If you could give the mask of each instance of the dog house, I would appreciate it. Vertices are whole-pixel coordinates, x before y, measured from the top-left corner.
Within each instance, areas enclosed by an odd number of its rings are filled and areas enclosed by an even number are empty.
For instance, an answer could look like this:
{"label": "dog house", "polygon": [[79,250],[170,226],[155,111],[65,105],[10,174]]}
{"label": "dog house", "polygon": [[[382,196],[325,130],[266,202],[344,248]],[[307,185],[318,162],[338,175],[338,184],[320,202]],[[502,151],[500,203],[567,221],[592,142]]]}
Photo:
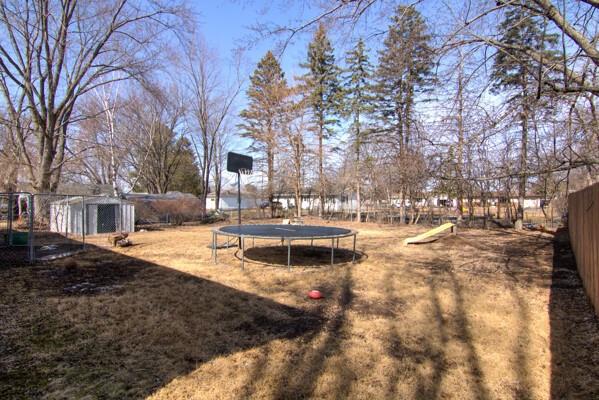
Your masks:
{"label": "dog house", "polygon": [[61,233],[82,234],[85,226],[85,234],[90,235],[115,232],[133,232],[135,225],[135,214],[134,205],[130,202],[118,198],[106,197],[84,197],[79,196],[68,198],[50,203],[50,231]]}

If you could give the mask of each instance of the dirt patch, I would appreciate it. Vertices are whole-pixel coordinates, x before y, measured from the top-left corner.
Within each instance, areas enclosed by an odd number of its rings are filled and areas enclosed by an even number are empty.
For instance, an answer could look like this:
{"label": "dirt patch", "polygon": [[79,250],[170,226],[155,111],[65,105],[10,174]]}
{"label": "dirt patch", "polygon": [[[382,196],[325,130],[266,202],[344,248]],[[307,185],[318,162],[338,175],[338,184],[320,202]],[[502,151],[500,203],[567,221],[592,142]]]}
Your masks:
{"label": "dirt patch", "polygon": [[[291,265],[295,267],[327,267],[331,266],[331,252],[333,253],[333,264],[351,263],[354,259],[354,254],[351,249],[339,248],[335,248],[331,251],[331,247],[303,245],[292,245],[290,251]],[[270,266],[274,265],[287,267],[288,263],[288,249],[287,245],[281,246],[274,246],[266,244],[258,247],[245,248],[245,259],[250,262],[254,262]],[[364,257],[363,253],[357,251],[355,255],[355,261],[358,262]],[[236,255],[239,259],[241,253],[237,251]]]}

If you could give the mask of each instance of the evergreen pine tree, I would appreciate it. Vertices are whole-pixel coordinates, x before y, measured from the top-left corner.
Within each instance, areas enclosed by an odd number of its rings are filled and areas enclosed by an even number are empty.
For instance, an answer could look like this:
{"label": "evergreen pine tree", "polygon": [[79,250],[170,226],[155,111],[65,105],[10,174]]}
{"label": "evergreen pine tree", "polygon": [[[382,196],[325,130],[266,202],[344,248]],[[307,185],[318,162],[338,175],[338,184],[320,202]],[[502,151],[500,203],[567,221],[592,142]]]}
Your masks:
{"label": "evergreen pine tree", "polygon": [[180,136],[169,127],[162,123],[158,123],[153,129],[151,141],[142,147],[132,149],[132,153],[136,153],[135,158],[144,159],[144,169],[134,171],[130,174],[136,181],[133,191],[141,191],[151,193],[165,193],[174,190],[198,194],[200,190],[200,182],[199,173],[191,143],[187,138]]}
{"label": "evergreen pine tree", "polygon": [[416,177],[422,173],[419,166],[423,157],[413,143],[416,95],[430,89],[433,82],[431,75],[433,62],[433,50],[429,44],[430,39],[424,19],[414,7],[398,6],[384,42],[384,47],[379,53],[379,65],[376,72],[377,111],[382,121],[380,140],[396,147],[394,156],[397,169],[394,173],[398,180],[401,202],[402,222],[406,213],[406,198],[414,197],[419,188],[414,186],[417,181]]}
{"label": "evergreen pine tree", "polygon": [[[528,136],[529,124],[536,98],[540,96],[540,83],[535,87],[535,76],[542,67],[530,58],[525,56],[522,50],[533,50],[542,53],[544,58],[548,61],[555,58],[555,54],[551,49],[557,42],[557,35],[547,34],[543,28],[543,22],[541,17],[533,14],[522,5],[509,7],[499,27],[501,37],[500,41],[511,46],[498,52],[495,58],[491,77],[494,82],[493,89],[498,92],[507,89],[516,92],[509,99],[518,111],[521,132],[519,157],[518,208],[516,218],[516,228],[521,230],[523,221],[523,205],[526,192],[527,176]],[[535,94],[535,88],[539,90]]]}
{"label": "evergreen pine tree", "polygon": [[308,49],[308,63],[300,65],[309,70],[302,78],[305,86],[307,104],[312,109],[312,118],[318,142],[318,161],[319,195],[320,202],[319,215],[322,216],[324,209],[326,185],[324,169],[324,141],[334,135],[334,127],[338,122],[337,117],[341,110],[342,92],[339,81],[340,70],[336,65],[332,46],[326,34],[324,26],[320,24]]}
{"label": "evergreen pine tree", "polygon": [[383,132],[395,134],[400,154],[409,147],[411,139],[415,97],[417,93],[427,90],[431,85],[432,81],[431,76],[433,57],[433,51],[429,44],[430,39],[425,22],[421,15],[414,7],[398,6],[384,42],[384,47],[379,53],[379,65],[376,72],[378,101],[377,107],[385,124]]}
{"label": "evergreen pine tree", "polygon": [[179,161],[172,178],[172,183],[169,190],[193,194],[199,196],[201,191],[200,184],[201,179],[199,174],[199,170],[192,144],[186,137],[180,137],[177,144]]}
{"label": "evergreen pine tree", "polygon": [[[238,126],[242,129],[242,136],[252,139],[252,149],[263,154],[266,161],[267,171],[267,193],[271,206],[274,195],[274,176],[275,154],[277,146],[277,138],[280,132],[282,115],[285,107],[284,103],[288,90],[284,74],[279,63],[270,50],[258,64],[250,79],[250,86],[247,91],[248,105],[240,114],[244,122]],[[273,206],[270,213],[274,213]]]}
{"label": "evergreen pine tree", "polygon": [[373,68],[369,61],[368,56],[365,50],[364,42],[361,38],[356,45],[356,48],[346,54],[346,62],[347,68],[344,81],[344,93],[345,97],[344,112],[351,120],[350,131],[351,138],[354,155],[355,171],[354,175],[357,207],[357,221],[361,223],[361,215],[362,149],[367,136],[367,132],[364,126],[364,119],[373,112],[372,75]]}

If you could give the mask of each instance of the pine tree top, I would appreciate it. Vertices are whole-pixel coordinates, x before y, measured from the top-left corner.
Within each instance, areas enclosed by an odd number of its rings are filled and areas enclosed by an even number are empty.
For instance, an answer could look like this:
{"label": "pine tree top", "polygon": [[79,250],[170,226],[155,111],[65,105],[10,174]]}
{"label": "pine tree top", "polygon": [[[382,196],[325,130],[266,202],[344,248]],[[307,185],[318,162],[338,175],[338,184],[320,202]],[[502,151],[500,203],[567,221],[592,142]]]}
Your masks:
{"label": "pine tree top", "polygon": [[268,51],[258,64],[255,70],[250,77],[250,85],[247,91],[248,105],[240,114],[244,122],[238,125],[242,129],[241,136],[252,138],[257,142],[272,141],[272,136],[278,124],[280,124],[279,117],[284,106],[284,100],[288,93],[288,89],[284,74],[278,61],[271,51]]}
{"label": "pine tree top", "polygon": [[340,69],[335,63],[335,59],[332,46],[327,36],[324,26],[320,24],[314,35],[313,40],[309,43],[307,62],[300,66],[309,70],[307,73],[301,77],[307,94],[307,102],[311,107],[315,114],[316,123],[331,134],[331,126],[336,124],[337,120],[333,117],[341,111],[342,92],[339,81]]}
{"label": "pine tree top", "polygon": [[499,50],[495,58],[491,78],[494,82],[493,90],[498,91],[507,88],[522,87],[531,83],[534,79],[534,74],[538,72],[539,65],[530,57],[525,56],[526,51],[540,52],[548,62],[555,61],[556,53],[553,49],[558,39],[557,35],[546,32],[545,25],[541,17],[532,13],[527,9],[518,6],[508,8],[503,19],[499,25],[500,41],[511,47]]}
{"label": "pine tree top", "polygon": [[423,17],[413,6],[398,6],[392,20],[386,37],[384,41],[384,48],[379,51],[379,65],[377,71],[377,76],[381,81],[398,82],[409,80],[415,89],[428,87],[432,81],[430,77],[432,71],[434,51],[429,44],[431,39],[430,35]]}
{"label": "pine tree top", "polygon": [[369,60],[363,40],[360,38],[355,48],[346,53],[346,67],[344,75],[344,82],[343,86],[344,92],[344,113],[350,115],[365,114],[371,112],[373,108],[372,101],[374,100],[372,80],[373,76],[373,67]]}

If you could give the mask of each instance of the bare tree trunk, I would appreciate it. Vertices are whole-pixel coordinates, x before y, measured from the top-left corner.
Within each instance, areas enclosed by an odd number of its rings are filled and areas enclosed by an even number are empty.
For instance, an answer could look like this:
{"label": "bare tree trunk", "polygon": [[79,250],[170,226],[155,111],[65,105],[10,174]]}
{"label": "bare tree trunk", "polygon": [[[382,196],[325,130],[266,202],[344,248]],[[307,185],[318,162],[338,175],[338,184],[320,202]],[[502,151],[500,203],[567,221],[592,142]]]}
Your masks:
{"label": "bare tree trunk", "polygon": [[221,192],[222,188],[222,175],[221,166],[219,163],[215,163],[214,171],[214,175],[215,197],[215,210],[218,210],[220,205]]}
{"label": "bare tree trunk", "polygon": [[463,86],[463,66],[460,61],[458,74],[457,109],[457,130],[458,134],[457,157],[456,163],[457,193],[458,221],[459,223],[463,218],[463,174],[462,170],[463,158],[464,136],[463,111],[464,111]]}
{"label": "bare tree trunk", "polygon": [[269,145],[267,151],[267,193],[271,211],[271,218],[275,218],[274,195],[274,150],[272,145]]}
{"label": "bare tree trunk", "polygon": [[319,212],[318,217],[322,218],[324,213],[325,199],[325,193],[324,170],[323,166],[324,162],[323,137],[323,128],[321,127],[319,132],[318,139],[318,159],[319,167],[318,165],[319,171],[319,199],[320,203],[319,208]]}
{"label": "bare tree trunk", "polygon": [[488,229],[488,218],[489,220],[488,204],[487,193],[483,187],[481,190],[481,205],[483,209],[483,213],[484,221],[483,225],[484,229]]}
{"label": "bare tree trunk", "polygon": [[402,188],[400,194],[401,203],[400,204],[400,224],[404,224],[406,223],[405,219],[407,214],[406,212],[405,195],[405,188]]}
{"label": "bare tree trunk", "polygon": [[296,213],[296,217],[300,218],[302,217],[301,202],[301,183],[299,186],[296,181],[295,193]]}
{"label": "bare tree trunk", "polygon": [[361,188],[360,181],[359,178],[356,182],[356,199],[357,207],[356,216],[357,222],[361,223],[361,217],[362,213],[361,206],[361,197],[360,192],[361,194]]}
{"label": "bare tree trunk", "polygon": [[116,136],[115,116],[118,99],[118,84],[115,84],[113,96],[109,95],[106,90],[112,91],[114,85],[109,85],[107,90],[106,85],[101,87],[101,91],[97,91],[97,95],[102,105],[103,109],[108,137],[108,148],[110,155],[108,170],[108,178],[112,188],[113,196],[119,196],[118,179],[118,170],[116,150]]}
{"label": "bare tree trunk", "polygon": [[[357,207],[356,211],[357,213],[357,220],[359,224],[361,221],[361,164],[360,166],[361,158],[361,139],[360,118],[360,114],[358,110],[356,117],[355,125],[356,127],[356,133],[355,156],[355,177],[356,197]],[[353,209],[352,212],[353,215]]]}
{"label": "bare tree trunk", "polygon": [[301,205],[302,176],[302,165],[303,149],[303,140],[299,136],[302,132],[298,132],[298,137],[295,138],[295,152],[294,156],[295,166],[295,192],[296,214],[297,218],[301,218],[302,214]]}
{"label": "bare tree trunk", "polygon": [[468,218],[469,216],[468,226],[470,226],[471,225],[474,218],[474,202],[472,190],[470,190],[472,189],[468,190],[468,199],[467,197],[468,205]]}
{"label": "bare tree trunk", "polygon": [[528,136],[528,127],[529,107],[527,104],[528,95],[525,89],[523,92],[523,99],[522,110],[520,115],[521,121],[521,143],[519,159],[519,165],[518,196],[518,205],[515,225],[515,229],[520,230],[523,228],[524,207],[524,202],[526,194],[527,170],[527,158]]}

